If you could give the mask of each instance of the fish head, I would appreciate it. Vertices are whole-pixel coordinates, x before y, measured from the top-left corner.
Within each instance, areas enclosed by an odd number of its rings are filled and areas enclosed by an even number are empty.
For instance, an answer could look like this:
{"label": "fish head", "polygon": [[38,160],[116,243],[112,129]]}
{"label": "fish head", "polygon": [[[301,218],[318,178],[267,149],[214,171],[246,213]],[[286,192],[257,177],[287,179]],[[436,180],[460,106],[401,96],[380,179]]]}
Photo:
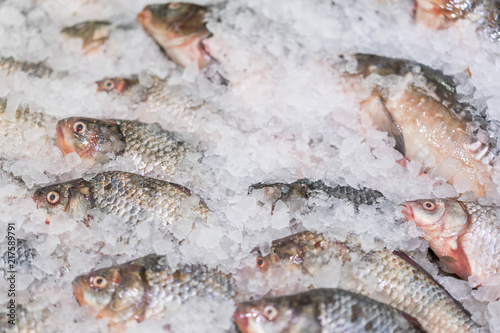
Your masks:
{"label": "fish head", "polygon": [[110,322],[115,323],[129,320],[130,319],[141,321],[144,315],[143,311],[147,303],[145,291],[144,282],[141,275],[142,267],[137,265],[127,263],[125,264],[102,269],[83,275],[77,277],[72,284],[75,297],[80,306],[87,305],[91,307],[94,311],[98,312],[97,318],[107,318]]}
{"label": "fish head", "polygon": [[282,297],[272,298],[240,303],[234,313],[233,318],[238,327],[242,333],[304,332],[311,332],[311,326],[317,325],[314,318],[314,312],[311,306],[304,304],[299,300],[292,297]]}
{"label": "fish head", "polygon": [[128,79],[118,77],[114,78],[107,78],[96,82],[97,86],[97,92],[105,92],[109,93],[110,92],[115,91],[120,94],[130,87],[134,85],[138,84],[138,80],[134,79]]}
{"label": "fish head", "polygon": [[196,4],[177,2],[171,2],[173,3],[159,4],[152,4],[145,7],[142,12],[138,14],[138,20],[148,31],[154,31],[157,33],[164,33],[167,31],[171,31],[175,37],[187,36],[207,31],[203,17],[207,13],[207,8]]}
{"label": "fish head", "polygon": [[86,214],[91,207],[92,203],[92,199],[88,182],[82,179],[69,182],[51,185],[38,189],[34,194],[33,199],[37,204],[37,209],[44,208],[47,212],[45,223],[49,224],[52,217],[59,212],[65,212],[72,216],[77,216],[80,214]]}
{"label": "fish head", "polygon": [[283,194],[287,189],[286,185],[281,183],[269,184],[258,183],[250,186],[248,190],[248,194],[250,194],[260,201],[264,203],[275,204],[279,200],[280,200]]}
{"label": "fish head", "polygon": [[98,162],[100,163],[108,160],[108,153],[113,153],[118,156],[123,152],[125,145],[123,137],[117,124],[112,121],[78,117],[71,117],[59,121],[57,125],[57,140],[59,148],[64,155],[75,152],[83,159],[93,163]]}
{"label": "fish head", "polygon": [[403,213],[408,221],[414,221],[416,225],[424,230],[428,237],[435,236],[442,238],[449,237],[459,234],[464,228],[468,221],[468,213],[464,207],[459,201],[451,199],[427,199],[423,200],[408,201],[402,204],[403,208]]}
{"label": "fish head", "polygon": [[110,32],[110,27],[111,23],[107,21],[85,21],[72,26],[63,28],[61,31],[62,34],[69,38],[82,38],[83,42],[82,44],[82,48],[86,53],[91,51],[96,48],[105,43],[109,36]]}

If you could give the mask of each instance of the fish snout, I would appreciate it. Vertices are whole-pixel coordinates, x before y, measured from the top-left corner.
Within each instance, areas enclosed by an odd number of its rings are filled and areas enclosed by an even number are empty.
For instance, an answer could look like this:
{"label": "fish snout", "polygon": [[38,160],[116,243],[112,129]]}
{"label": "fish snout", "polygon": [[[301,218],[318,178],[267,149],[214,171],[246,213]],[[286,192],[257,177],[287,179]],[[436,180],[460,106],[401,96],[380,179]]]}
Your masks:
{"label": "fish snout", "polygon": [[148,9],[144,8],[137,16],[137,20],[141,25],[145,26],[150,20],[151,22],[151,13]]}
{"label": "fish snout", "polygon": [[73,290],[75,297],[79,305],[81,306],[86,304],[84,297],[84,291],[82,287],[81,288],[80,278],[77,278],[72,282]]}
{"label": "fish snout", "polygon": [[246,333],[247,332],[248,320],[248,314],[244,307],[238,306],[233,315],[233,317],[234,321],[242,333]]}
{"label": "fish snout", "polygon": [[414,214],[413,209],[409,204],[403,203],[402,206],[402,213],[404,214],[407,221],[413,221],[415,217]]}

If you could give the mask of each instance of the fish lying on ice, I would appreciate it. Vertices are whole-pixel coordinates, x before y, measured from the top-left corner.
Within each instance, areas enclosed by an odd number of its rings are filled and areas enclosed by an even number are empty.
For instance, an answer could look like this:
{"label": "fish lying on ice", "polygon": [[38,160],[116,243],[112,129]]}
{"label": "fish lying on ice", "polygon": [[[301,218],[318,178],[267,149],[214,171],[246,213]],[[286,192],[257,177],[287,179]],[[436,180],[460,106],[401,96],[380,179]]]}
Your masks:
{"label": "fish lying on ice", "polygon": [[[19,71],[23,72],[30,76],[40,78],[46,78],[50,77],[54,72],[54,70],[46,65],[44,62],[32,63],[24,61],[18,61],[11,57],[0,57],[0,70],[6,71],[8,75],[14,72]],[[58,73],[58,76],[65,76],[67,73],[60,72],[62,73]]]}
{"label": "fish lying on ice", "polygon": [[148,124],[132,121],[111,119],[106,120],[78,117],[71,117],[59,121],[57,125],[57,139],[58,145],[63,155],[75,152],[84,160],[92,164],[105,162],[109,160],[109,154],[131,158],[141,174],[165,180],[170,180],[178,167],[179,163],[184,159],[187,153],[197,151],[186,143],[178,139],[174,133],[164,130],[157,124]]}
{"label": "fish lying on ice", "polygon": [[69,38],[82,38],[82,48],[85,54],[87,54],[96,49],[105,43],[109,37],[111,30],[111,23],[107,21],[86,21],[64,28],[60,32]]}
{"label": "fish lying on ice", "polygon": [[155,316],[160,316],[171,302],[183,303],[193,297],[200,297],[218,300],[232,300],[236,295],[235,285],[230,275],[221,272],[215,269],[210,269],[203,265],[181,265],[176,270],[169,267],[166,256],[150,255],[119,265],[97,270],[85,275],[78,276],[73,282],[74,294],[79,304],[89,306],[98,313],[97,317],[109,320],[110,327],[117,329],[122,329]]}
{"label": "fish lying on ice", "polygon": [[466,20],[475,26],[477,31],[491,40],[496,42],[500,41],[500,5],[498,1],[494,0],[415,0],[415,16],[416,22],[434,29],[444,29],[460,20]]}
{"label": "fish lying on ice", "polygon": [[101,172],[87,180],[82,178],[68,182],[46,186],[37,190],[33,196],[38,208],[47,209],[46,223],[50,223],[51,218],[57,213],[63,211],[75,218],[84,218],[92,208],[96,208],[106,213],[121,217],[130,225],[134,225],[139,222],[160,222],[162,226],[167,226],[185,217],[206,219],[209,210],[196,196],[192,196],[190,191],[183,186],[131,173],[118,171]]}
{"label": "fish lying on ice", "polygon": [[308,199],[323,196],[329,198],[333,197],[339,199],[351,201],[357,208],[360,205],[371,205],[375,204],[384,197],[381,192],[367,188],[358,189],[348,186],[344,186],[338,185],[334,187],[330,187],[322,181],[313,181],[306,179],[301,179],[295,182],[287,184],[285,183],[260,183],[249,186],[249,193],[262,192],[263,199],[272,205],[272,211],[277,202],[281,201],[288,205],[292,204],[296,200]]}
{"label": "fish lying on ice", "polygon": [[212,34],[206,29],[205,15],[208,11],[207,7],[189,3],[174,2],[163,4],[155,4],[146,6],[137,16],[138,21],[162,48],[170,59],[182,67],[186,67],[195,61],[200,69],[207,66],[212,60],[204,44],[204,40],[208,38]]}
{"label": "fish lying on ice", "polygon": [[470,112],[467,105],[456,101],[456,90],[452,79],[433,69],[411,61],[395,59],[372,55],[357,54],[353,57],[357,60],[357,68],[355,74],[350,74],[353,86],[357,89],[369,91],[369,97],[364,96],[361,105],[361,122],[364,127],[374,127],[379,130],[388,132],[396,141],[395,148],[403,154],[407,159],[419,161],[427,172],[431,170],[440,177],[456,187],[458,192],[462,193],[471,190],[478,196],[486,196],[487,184],[491,182],[492,166],[498,152],[493,141],[479,127],[475,133],[469,125]]}
{"label": "fish lying on ice", "polygon": [[400,312],[392,307],[361,295],[340,289],[317,289],[297,294],[272,298],[265,298],[258,300],[240,303],[234,314],[234,319],[240,330],[245,333],[259,333],[302,332],[315,333],[326,332],[331,333],[362,332],[385,333],[389,332],[396,333],[424,332],[419,326],[418,322],[407,314]]}
{"label": "fish lying on ice", "polygon": [[424,232],[423,238],[427,240],[432,250],[440,259],[442,264],[446,270],[457,275],[465,280],[472,276],[476,282],[480,282],[492,275],[500,273],[500,225],[498,219],[500,212],[498,207],[480,205],[476,202],[470,201],[460,201],[453,199],[425,199],[421,200],[410,201],[403,203],[403,212],[407,219],[415,222]]}
{"label": "fish lying on ice", "polygon": [[294,270],[299,269],[312,276],[330,261],[337,262],[342,268],[339,287],[374,299],[380,302],[385,303],[416,318],[427,332],[475,332],[479,330],[479,326],[473,322],[469,315],[443,288],[405,254],[379,249],[368,251],[363,250],[358,243],[351,239],[343,242],[326,239],[322,235],[306,231],[273,241],[269,254],[264,256],[257,250],[256,268],[265,274],[269,268]]}

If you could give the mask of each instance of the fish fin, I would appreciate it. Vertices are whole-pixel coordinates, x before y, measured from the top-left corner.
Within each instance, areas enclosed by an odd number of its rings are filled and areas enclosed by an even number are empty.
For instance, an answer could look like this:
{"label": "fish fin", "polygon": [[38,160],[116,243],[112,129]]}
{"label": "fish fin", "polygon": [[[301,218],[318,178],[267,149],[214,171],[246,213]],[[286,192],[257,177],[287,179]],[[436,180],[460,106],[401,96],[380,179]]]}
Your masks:
{"label": "fish fin", "polygon": [[[395,149],[399,151],[403,155],[405,155],[405,145],[404,138],[398,126],[387,109],[381,96],[375,93],[370,97],[362,102],[360,105],[363,112],[371,121],[371,127],[374,127],[378,130],[387,132],[389,136],[393,137],[396,141],[395,145]],[[365,118],[362,122],[366,124],[368,120]]]}

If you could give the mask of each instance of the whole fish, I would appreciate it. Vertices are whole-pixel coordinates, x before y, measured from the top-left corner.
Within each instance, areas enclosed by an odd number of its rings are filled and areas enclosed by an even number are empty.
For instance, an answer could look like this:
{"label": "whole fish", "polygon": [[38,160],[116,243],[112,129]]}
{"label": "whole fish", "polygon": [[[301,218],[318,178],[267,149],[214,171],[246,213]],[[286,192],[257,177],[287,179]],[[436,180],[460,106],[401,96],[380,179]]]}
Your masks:
{"label": "whole fish", "polygon": [[[89,209],[96,208],[106,213],[118,216],[124,219],[130,226],[140,222],[147,222],[160,221],[162,226],[166,226],[187,216],[206,218],[209,210],[196,196],[189,201],[187,199],[192,197],[191,192],[183,186],[131,173],[118,171],[100,172],[90,179],[77,179],[69,182],[51,185],[38,189],[33,196],[38,208],[45,208],[47,212],[46,224],[50,223],[52,216],[63,211],[76,218],[87,215]],[[185,208],[189,208],[187,212]]]}
{"label": "whole fish", "polygon": [[109,154],[126,157],[132,159],[141,174],[147,174],[162,179],[169,179],[176,170],[177,166],[184,158],[188,152],[196,150],[184,142],[177,139],[174,133],[164,130],[157,124],[147,124],[134,121],[120,120],[101,120],[89,118],[71,117],[59,121],[57,125],[57,139],[58,145],[64,156],[75,151],[83,159],[93,163],[101,163],[109,160]]}
{"label": "whole fish", "polygon": [[361,295],[340,289],[317,289],[297,294],[273,298],[266,298],[258,300],[239,303],[233,317],[242,333],[259,333],[264,332],[269,333],[292,332],[315,333],[325,332],[332,333],[359,332],[387,333],[406,332],[424,332],[414,318],[387,305]]}
{"label": "whole fish", "polygon": [[52,134],[56,124],[56,119],[49,115],[42,113],[32,111],[26,105],[20,104],[18,100],[14,98],[8,100],[0,97],[0,138],[5,144],[0,144],[0,158],[10,159],[29,158],[33,158],[33,152],[37,152],[39,155],[43,155],[49,149],[55,146],[55,141]]}
{"label": "whole fish", "polygon": [[259,183],[250,186],[248,192],[252,193],[257,190],[262,190],[265,200],[272,204],[272,211],[277,201],[281,201],[287,204],[291,204],[294,200],[301,199],[307,199],[321,196],[332,197],[339,199],[347,200],[353,203],[357,209],[360,205],[372,205],[377,203],[380,199],[385,197],[380,192],[367,188],[358,189],[348,186],[344,186],[338,185],[334,187],[327,186],[323,181],[313,181],[306,179],[301,179],[297,181],[289,184],[283,183]]}
{"label": "whole fish", "polygon": [[339,287],[374,299],[380,302],[387,304],[416,318],[427,332],[475,332],[479,330],[479,326],[473,322],[468,314],[444,289],[414,262],[407,256],[399,252],[392,252],[382,249],[366,251],[353,239],[343,242],[326,239],[321,235],[307,231],[273,241],[269,254],[262,256],[259,249],[255,266],[264,273],[271,267],[282,269],[300,269],[308,274],[313,275],[322,267],[331,261],[338,262],[342,269]]}
{"label": "whole fish", "polygon": [[82,48],[86,54],[97,48],[105,43],[109,37],[111,30],[111,23],[107,21],[86,21],[79,23],[72,26],[63,28],[61,31],[66,37],[71,38],[82,38]]}
{"label": "whole fish", "polygon": [[148,5],[137,16],[138,21],[162,48],[170,59],[182,67],[186,67],[193,62],[197,63],[199,68],[203,68],[210,63],[212,59],[206,49],[203,41],[211,35],[207,29],[204,18],[209,8],[195,4],[178,2]]}
{"label": "whole fish", "polygon": [[98,270],[78,277],[73,281],[74,295],[80,305],[87,305],[99,312],[97,318],[108,318],[110,327],[117,328],[124,328],[155,316],[159,316],[172,302],[183,303],[194,296],[219,300],[232,300],[236,295],[234,283],[230,275],[221,272],[215,269],[210,269],[203,265],[183,265],[176,269],[170,268],[167,262],[167,257],[154,254],[153,254],[118,265]]}
{"label": "whole fish", "polygon": [[423,238],[428,241],[431,248],[438,257],[446,270],[457,275],[466,280],[471,276],[475,276],[476,280],[483,281],[491,275],[500,274],[500,225],[498,219],[500,215],[500,208],[491,206],[484,206],[472,201],[465,202],[452,199],[425,199],[421,200],[410,201],[403,203],[403,212],[407,219],[415,222],[424,232]]}
{"label": "whole fish", "polygon": [[459,20],[468,20],[475,26],[477,31],[491,40],[496,42],[500,41],[500,5],[498,1],[494,0],[415,0],[415,18],[417,23],[423,24],[429,28],[438,29],[446,28]]}
{"label": "whole fish", "polygon": [[396,141],[396,147],[407,159],[419,161],[427,171],[431,170],[454,186],[459,185],[458,191],[462,193],[470,189],[478,196],[486,196],[486,185],[491,181],[492,165],[498,152],[493,141],[481,127],[472,130],[474,123],[478,126],[482,125],[479,118],[472,123],[468,120],[472,118],[469,106],[456,101],[456,90],[452,79],[433,69],[411,61],[395,59],[372,55],[357,54],[353,57],[357,60],[357,69],[355,75],[354,84],[358,89],[369,84],[370,96],[361,102],[361,122],[364,127],[373,127],[389,133]]}

